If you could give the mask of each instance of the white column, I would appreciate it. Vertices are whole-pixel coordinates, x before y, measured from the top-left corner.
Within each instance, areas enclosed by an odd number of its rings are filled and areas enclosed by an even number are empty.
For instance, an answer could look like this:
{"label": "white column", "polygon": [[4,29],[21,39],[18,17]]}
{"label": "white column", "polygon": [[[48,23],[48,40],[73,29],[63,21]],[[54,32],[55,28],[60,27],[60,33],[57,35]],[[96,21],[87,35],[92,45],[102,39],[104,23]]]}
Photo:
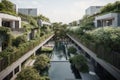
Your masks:
{"label": "white column", "polygon": [[15,21],[12,21],[12,28],[16,29],[15,28]]}
{"label": "white column", "polygon": [[33,55],[36,56],[36,52],[34,52]]}
{"label": "white column", "polygon": [[0,17],[0,28],[2,25],[2,19]]}
{"label": "white column", "polygon": [[19,72],[21,72],[21,63],[19,66]]}
{"label": "white column", "polygon": [[21,28],[21,17],[19,20],[19,28]]}

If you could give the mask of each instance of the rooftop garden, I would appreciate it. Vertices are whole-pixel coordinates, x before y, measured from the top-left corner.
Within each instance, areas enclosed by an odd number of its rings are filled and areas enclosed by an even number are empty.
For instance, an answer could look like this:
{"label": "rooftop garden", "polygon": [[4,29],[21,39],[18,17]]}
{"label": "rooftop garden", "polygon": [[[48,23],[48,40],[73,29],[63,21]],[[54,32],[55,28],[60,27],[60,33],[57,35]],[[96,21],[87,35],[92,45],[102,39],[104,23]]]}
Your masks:
{"label": "rooftop garden", "polygon": [[2,0],[0,3],[0,12],[3,13],[9,14],[12,15],[17,16],[14,5],[13,3],[7,0]]}
{"label": "rooftop garden", "polygon": [[120,34],[119,36],[120,32],[120,28],[118,27],[110,26],[112,27],[107,27],[95,28],[94,23],[93,24],[95,16],[100,15],[101,15],[112,12],[120,12],[120,1],[116,1],[115,3],[110,3],[105,6],[101,9],[100,13],[96,14],[92,16],[87,16],[87,15],[83,17],[83,18],[81,21],[80,27],[75,30],[69,29],[70,32],[68,33],[71,35],[77,40],[80,42],[95,53],[96,53],[96,54],[99,58],[103,59],[111,64],[115,66],[119,69],[120,69],[119,64],[119,62],[116,62],[120,60],[120,53],[119,55],[120,51]]}

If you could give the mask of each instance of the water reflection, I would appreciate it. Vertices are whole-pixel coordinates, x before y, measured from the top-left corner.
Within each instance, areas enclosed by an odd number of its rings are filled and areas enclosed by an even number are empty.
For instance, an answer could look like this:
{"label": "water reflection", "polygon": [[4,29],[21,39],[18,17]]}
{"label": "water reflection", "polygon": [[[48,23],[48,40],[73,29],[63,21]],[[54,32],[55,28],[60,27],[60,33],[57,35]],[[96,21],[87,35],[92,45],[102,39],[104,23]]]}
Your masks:
{"label": "water reflection", "polygon": [[80,79],[81,77],[79,73],[79,72],[76,71],[73,67],[72,65],[71,67],[71,65],[67,59],[67,55],[68,56],[65,49],[66,49],[65,44],[61,42],[62,43],[57,43],[57,44],[53,50],[51,60],[51,66],[49,70],[49,76],[51,80],[67,80]]}
{"label": "water reflection", "polygon": [[73,72],[76,79],[81,79],[80,73],[79,72],[75,67],[75,65],[72,65],[70,66],[72,71]]}

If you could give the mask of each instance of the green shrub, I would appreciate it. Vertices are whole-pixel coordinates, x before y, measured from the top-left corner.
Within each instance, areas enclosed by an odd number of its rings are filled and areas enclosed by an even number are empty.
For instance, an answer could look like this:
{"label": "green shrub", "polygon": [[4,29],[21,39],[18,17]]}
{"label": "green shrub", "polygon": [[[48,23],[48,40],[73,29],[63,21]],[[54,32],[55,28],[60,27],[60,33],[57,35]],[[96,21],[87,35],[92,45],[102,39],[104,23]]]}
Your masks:
{"label": "green shrub", "polygon": [[75,56],[69,59],[69,60],[73,66],[74,64],[75,66],[79,71],[84,72],[88,72],[89,70],[89,68],[87,64],[87,60],[81,55],[75,55]]}
{"label": "green shrub", "polygon": [[115,1],[117,2],[107,4],[107,5],[102,8],[100,13],[102,14],[112,12],[117,12],[118,11],[119,13],[120,9],[120,1]]}
{"label": "green shrub", "polygon": [[76,54],[77,50],[75,47],[71,46],[68,48],[68,53]]}
{"label": "green shrub", "polygon": [[0,4],[0,12],[3,13],[4,13],[16,16],[17,15],[14,9],[14,4],[7,0],[2,0]]}
{"label": "green shrub", "polygon": [[24,35],[22,36],[20,36],[16,38],[13,42],[13,46],[16,46],[17,47],[21,44],[27,42],[26,36]]}
{"label": "green shrub", "polygon": [[50,61],[50,59],[44,54],[42,54],[38,56],[36,60],[34,66],[35,64],[35,68],[38,70],[41,70],[47,67]]}
{"label": "green shrub", "polygon": [[35,47],[45,40],[47,38],[51,35],[49,34],[50,35],[46,35],[35,40],[32,40],[28,42],[22,43],[16,48],[15,47],[11,47],[11,46],[1,52],[0,53],[0,59],[1,57],[0,61],[0,65],[2,66],[1,70],[5,69],[5,68],[21,57],[27,52]]}
{"label": "green shrub", "polygon": [[35,69],[36,69],[40,72],[42,72],[39,74],[43,74],[46,70],[48,70],[49,65],[48,67],[50,60],[45,54],[42,54],[38,56],[34,64]]}
{"label": "green shrub", "polygon": [[44,80],[42,79],[41,78],[39,74],[34,68],[28,67],[24,69],[17,75],[17,76],[16,80],[40,80]]}
{"label": "green shrub", "polygon": [[53,50],[53,48],[49,47],[42,47],[42,50],[41,51],[45,52],[49,52]]}

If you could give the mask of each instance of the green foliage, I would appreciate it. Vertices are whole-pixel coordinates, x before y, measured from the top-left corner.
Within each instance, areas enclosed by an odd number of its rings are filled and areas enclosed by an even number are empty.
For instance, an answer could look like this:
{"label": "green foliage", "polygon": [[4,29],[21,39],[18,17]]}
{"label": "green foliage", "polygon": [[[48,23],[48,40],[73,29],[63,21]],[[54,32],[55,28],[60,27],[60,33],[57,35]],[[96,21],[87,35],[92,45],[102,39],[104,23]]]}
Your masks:
{"label": "green foliage", "polygon": [[54,49],[51,47],[42,47],[41,51],[46,52],[50,52]]}
{"label": "green foliage", "polygon": [[23,69],[17,76],[16,80],[44,80],[42,79],[41,78],[38,72],[34,69],[30,67],[26,67],[28,68]]}
{"label": "green foliage", "polygon": [[61,38],[64,39],[66,35],[67,27],[67,25],[66,24],[62,24],[61,22],[59,23],[53,23],[52,26],[53,24],[53,28],[56,38],[55,36],[56,40],[58,40]]}
{"label": "green foliage", "polygon": [[48,68],[48,63],[49,65],[50,60],[46,55],[42,54],[38,56],[34,64],[35,69],[39,70],[37,71],[42,71],[47,68]]}
{"label": "green foliage", "polygon": [[0,11],[4,10],[5,6],[3,3],[0,3]]}
{"label": "green foliage", "polygon": [[91,30],[95,27],[94,24],[94,17],[90,17],[86,15],[85,15],[81,21],[80,28],[83,30]]}
{"label": "green foliage", "polygon": [[[22,23],[22,25],[24,25],[27,27],[28,26],[32,28],[34,28],[38,27],[37,20],[35,20],[33,16],[30,16],[19,13],[18,15],[23,19],[21,20],[27,21],[29,23],[25,25],[26,24]],[[24,27],[25,26],[23,26],[23,27]]]}
{"label": "green foliage", "polygon": [[[11,31],[9,28],[6,28],[6,27],[0,27],[0,38],[3,42],[4,45],[3,45],[3,48],[5,48],[9,46],[12,44],[12,38],[13,38],[12,35],[10,34]],[[5,45],[5,46],[4,46]]]}
{"label": "green foliage", "polygon": [[75,55],[74,57],[70,58],[70,61],[72,65],[76,65],[75,66],[79,71],[84,72],[88,72],[89,70],[89,68],[87,64],[87,60],[81,55]]}
{"label": "green foliage", "polygon": [[68,53],[76,54],[77,50],[75,47],[71,46],[68,48]]}
{"label": "green foliage", "polygon": [[42,33],[44,34],[45,33],[49,33],[50,31],[50,30],[49,26],[45,25],[44,25],[40,28]]}
{"label": "green foliage", "polygon": [[77,21],[72,21],[74,22],[68,23],[72,26],[77,26]]}
{"label": "green foliage", "polygon": [[[119,63],[115,63],[119,60],[120,54],[119,56],[120,50],[120,44],[119,46],[120,42],[120,28],[118,27],[101,27],[103,28],[98,28],[90,31],[86,31],[83,35],[76,35],[76,33],[73,37],[77,39],[81,43],[95,53],[96,53],[96,54],[99,58],[103,59],[116,67],[118,68],[120,67],[116,65],[119,65]],[[73,35],[72,33],[71,35]]]}
{"label": "green foliage", "polygon": [[100,13],[103,14],[103,13],[114,12],[120,12],[120,1],[116,1],[115,3],[110,3],[105,6],[102,8]]}
{"label": "green foliage", "polygon": [[2,4],[6,7],[4,9],[7,11],[14,12],[14,8],[13,3],[9,2],[11,1],[6,0],[2,0]]}
{"label": "green foliage", "polygon": [[29,23],[35,27],[38,27],[37,21],[32,17],[29,17]]}
{"label": "green foliage", "polygon": [[23,27],[27,33],[29,31],[33,28],[35,28],[33,26],[28,23],[22,22],[21,27],[22,25],[22,29]]}
{"label": "green foliage", "polygon": [[46,17],[41,14],[38,16],[33,18],[38,19],[39,19],[43,21],[50,22],[49,18]]}
{"label": "green foliage", "polygon": [[118,52],[120,52],[120,45],[119,47],[120,41],[120,29],[118,26],[117,28],[113,27],[105,27],[103,28],[99,28],[94,30],[90,32],[88,32],[88,35],[90,35],[94,43],[95,42],[97,44],[101,44],[106,47],[109,47],[111,50],[112,52],[112,50]]}
{"label": "green foliage", "polygon": [[14,15],[16,15],[16,12],[15,12],[13,3],[9,2],[11,1],[6,0],[2,0],[2,2],[0,4],[0,12],[9,14]]}
{"label": "green foliage", "polygon": [[16,46],[17,47],[21,44],[27,42],[27,39],[25,35],[17,37],[14,41],[13,39],[13,46]]}
{"label": "green foliage", "polygon": [[22,43],[17,47],[17,49],[13,47],[13,50],[12,48],[13,51],[9,50],[9,48],[8,48],[4,50],[0,53],[0,59],[1,57],[0,62],[0,66],[1,64],[0,69],[0,71],[4,69],[18,59],[24,55],[24,54],[32,49],[38,45],[51,35],[50,33],[49,35],[45,35],[34,40],[28,41],[30,42]]}

